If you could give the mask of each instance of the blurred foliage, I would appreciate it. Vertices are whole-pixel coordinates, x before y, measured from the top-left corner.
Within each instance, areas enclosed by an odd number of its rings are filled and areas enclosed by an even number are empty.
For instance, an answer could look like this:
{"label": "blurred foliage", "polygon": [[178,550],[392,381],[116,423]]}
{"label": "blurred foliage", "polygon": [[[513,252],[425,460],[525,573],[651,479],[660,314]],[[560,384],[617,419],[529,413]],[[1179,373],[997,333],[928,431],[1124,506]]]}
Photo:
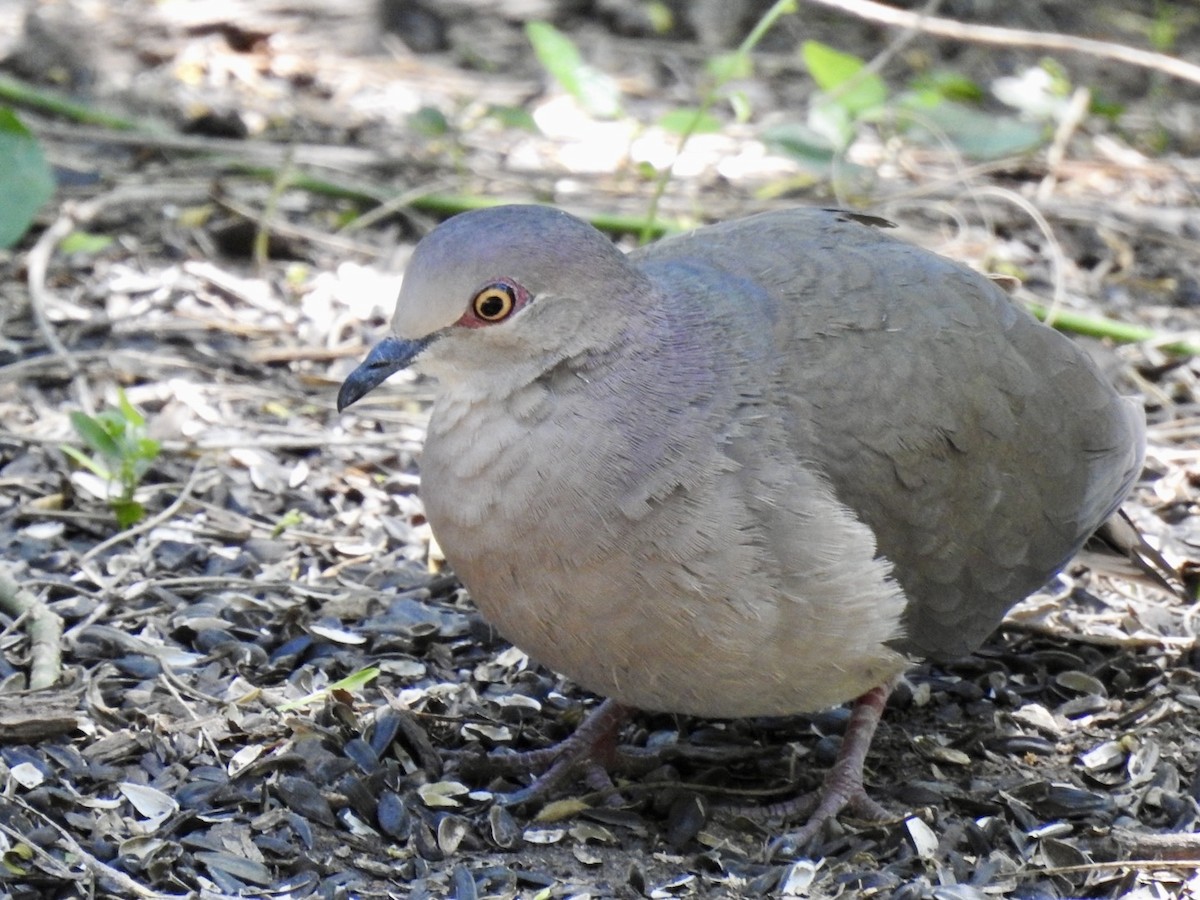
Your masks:
{"label": "blurred foliage", "polygon": [[586,111],[598,118],[615,118],[622,114],[619,90],[614,80],[585,62],[581,53],[572,40],[549,23],[536,21],[526,24],[526,34],[541,65]]}
{"label": "blurred foliage", "polygon": [[[998,79],[988,89],[953,71],[925,71],[900,90],[893,88],[860,57],[811,39],[799,47],[800,59],[816,87],[804,116],[763,128],[758,135],[770,148],[797,161],[813,172],[829,176],[836,166],[849,170],[842,157],[867,128],[919,143],[938,144],[975,159],[991,159],[1032,151],[1047,143],[1074,90],[1064,68],[1051,59],[1007,79]],[[680,150],[692,135],[721,132],[729,121],[746,122],[752,119],[751,101],[740,85],[755,75],[753,50],[781,16],[797,11],[795,0],[781,0],[770,7],[744,41],[733,51],[713,54],[706,60],[699,106],[674,108],[658,118],[657,126],[680,137]],[[592,67],[569,37],[544,22],[527,25],[528,38],[547,73],[588,112],[597,117],[618,117],[624,114],[617,83]],[[990,95],[1014,110],[1007,114],[985,105]],[[1119,108],[1098,103],[1095,111],[1112,117],[1120,113]],[[658,171],[659,187],[656,200],[671,171]],[[1158,19],[1171,19],[1165,12]]]}
{"label": "blurred foliage", "polygon": [[1062,69],[1051,64],[1030,70],[1007,85],[993,84],[993,94],[1010,105],[1024,104],[1017,115],[1006,115],[982,108],[984,89],[963,76],[948,72],[930,72],[913,81],[907,89],[894,97],[880,77],[868,71],[864,60],[810,40],[803,47],[803,61],[820,90],[811,102],[807,120],[766,133],[763,139],[780,150],[802,161],[833,160],[851,144],[864,124],[890,128],[914,141],[925,143],[945,142],[964,155],[979,159],[990,159],[1034,150],[1049,138],[1054,120],[1068,101],[1072,89]]}
{"label": "blurred foliage", "polygon": [[109,235],[98,234],[86,231],[76,230],[67,235],[59,244],[59,250],[66,254],[78,254],[86,256],[94,256],[111,246],[114,242],[114,238]]}
{"label": "blurred foliage", "polygon": [[55,184],[52,172],[38,141],[9,108],[0,106],[0,196],[5,199],[0,205],[0,248],[11,248],[25,235],[39,210],[54,194]]}

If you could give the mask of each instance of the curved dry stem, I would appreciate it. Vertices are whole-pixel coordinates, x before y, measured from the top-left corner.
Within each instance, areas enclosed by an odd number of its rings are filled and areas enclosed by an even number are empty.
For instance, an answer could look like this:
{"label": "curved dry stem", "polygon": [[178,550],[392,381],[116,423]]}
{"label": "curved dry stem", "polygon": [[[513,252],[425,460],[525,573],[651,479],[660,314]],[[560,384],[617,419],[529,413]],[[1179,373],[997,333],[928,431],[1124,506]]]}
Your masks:
{"label": "curved dry stem", "polygon": [[7,570],[0,568],[0,609],[16,618],[27,618],[31,649],[30,656],[29,688],[33,690],[41,690],[51,687],[58,681],[61,674],[61,641],[63,630],[62,619],[48,609],[40,599],[20,586]]}
{"label": "curved dry stem", "polygon": [[1168,55],[1114,43],[1076,36],[959,22],[955,20],[928,16],[921,13],[898,9],[870,0],[806,0],[871,21],[890,26],[911,29],[934,36],[969,42],[1077,53],[1107,59],[1161,72],[1178,79],[1200,84],[1200,66]]}

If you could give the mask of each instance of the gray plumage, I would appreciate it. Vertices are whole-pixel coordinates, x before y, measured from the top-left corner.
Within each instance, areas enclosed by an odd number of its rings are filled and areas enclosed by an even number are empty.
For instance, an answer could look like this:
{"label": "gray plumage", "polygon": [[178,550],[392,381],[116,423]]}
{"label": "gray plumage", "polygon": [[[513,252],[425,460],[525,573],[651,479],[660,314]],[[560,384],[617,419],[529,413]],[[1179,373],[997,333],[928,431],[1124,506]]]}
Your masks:
{"label": "gray plumage", "polygon": [[[389,339],[347,380],[338,401],[344,407],[406,364],[440,380],[422,463],[422,494],[435,535],[483,613],[515,644],[585,687],[633,706],[717,717],[811,711],[850,699],[898,674],[912,657],[960,655],[976,648],[1013,605],[1056,573],[1123,499],[1140,468],[1144,425],[1140,406],[1118,396],[1079,347],[1015,307],[1001,290],[967,268],[894,239],[848,214],[807,208],[771,213],[697,230],[623,255],[589,225],[549,207],[501,207],[451,218],[420,243],[406,273]],[[517,311],[493,325],[471,319],[472,298],[493,283],[517,287]]]}

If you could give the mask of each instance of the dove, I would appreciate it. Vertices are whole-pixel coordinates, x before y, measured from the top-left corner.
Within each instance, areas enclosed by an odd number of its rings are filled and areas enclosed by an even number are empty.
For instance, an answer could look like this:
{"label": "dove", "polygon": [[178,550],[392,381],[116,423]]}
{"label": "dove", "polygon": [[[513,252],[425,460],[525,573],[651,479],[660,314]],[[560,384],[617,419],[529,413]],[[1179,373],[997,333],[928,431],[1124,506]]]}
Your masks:
{"label": "dove", "polygon": [[533,659],[607,699],[564,745],[558,761],[519,800],[601,756],[630,708],[721,718],[799,714],[856,701],[838,758],[817,795],[805,801],[808,823],[791,836],[801,845],[844,808],[877,818],[886,814],[863,789],[863,762],[892,685],[914,660],[955,658],[977,649],[1013,605],[1047,582],[1125,499],[1142,465],[1145,424],[1140,403],[1118,394],[1083,350],[1015,305],[1002,289],[969,268],[887,235],[881,219],[835,210],[795,208],[707,226],[624,253],[589,224],[553,207],[511,205],[468,212],[447,220],[419,242],[404,273],[391,330],[340,387],[340,411],[404,368],[437,380],[420,470],[422,502],[441,548],[485,618]]}

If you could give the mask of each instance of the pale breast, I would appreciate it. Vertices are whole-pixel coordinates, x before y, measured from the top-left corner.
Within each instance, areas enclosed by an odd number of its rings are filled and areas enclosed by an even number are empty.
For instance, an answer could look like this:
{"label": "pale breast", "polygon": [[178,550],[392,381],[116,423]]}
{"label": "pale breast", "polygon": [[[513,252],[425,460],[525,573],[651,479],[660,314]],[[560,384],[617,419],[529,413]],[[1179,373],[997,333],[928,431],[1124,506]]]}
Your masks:
{"label": "pale breast", "polygon": [[905,601],[885,562],[876,558],[872,533],[837,503],[824,481],[790,457],[786,464],[772,455],[780,438],[766,419],[750,430],[706,427],[707,438],[692,436],[686,453],[632,444],[618,421],[580,425],[600,407],[592,393],[605,387],[594,378],[585,390],[555,394],[552,415],[538,413],[549,397],[528,396],[475,411],[444,408],[433,419],[424,457],[422,494],[438,540],[484,616],[529,655],[592,691],[641,708],[714,716],[781,714],[824,708],[855,697],[903,668],[904,659],[886,644],[899,636]]}

